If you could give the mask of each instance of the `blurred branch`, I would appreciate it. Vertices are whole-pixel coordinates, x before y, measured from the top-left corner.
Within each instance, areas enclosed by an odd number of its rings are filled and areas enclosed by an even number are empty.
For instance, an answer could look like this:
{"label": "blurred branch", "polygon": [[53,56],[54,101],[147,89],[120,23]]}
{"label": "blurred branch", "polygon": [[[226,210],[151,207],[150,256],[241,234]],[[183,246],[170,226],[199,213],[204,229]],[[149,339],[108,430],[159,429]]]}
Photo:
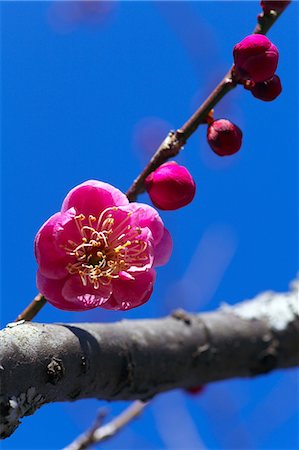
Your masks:
{"label": "blurred branch", "polygon": [[[144,183],[146,178],[151,172],[155,170],[169,159],[177,155],[186,143],[189,138],[197,129],[200,125],[206,123],[207,115],[226,94],[237,86],[237,80],[234,80],[233,65],[226,75],[209,96],[191,117],[186,121],[182,127],[175,131],[171,131],[161,144],[147,165],[134,181],[126,193],[129,201],[136,201],[138,195],[145,191]],[[283,12],[279,13],[272,11],[267,14],[261,12],[257,18],[257,24],[253,32],[255,34],[266,34]]]}
{"label": "blurred branch", "polygon": [[299,365],[298,337],[299,333],[298,286],[296,282],[289,293],[266,292],[249,301],[233,306],[225,305],[213,312],[200,314],[189,314],[179,310],[166,318],[151,320],[126,320],[110,324],[87,323],[83,324],[43,324],[24,322],[12,324],[0,332],[1,357],[0,366],[1,387],[0,402],[1,423],[0,432],[2,438],[9,436],[18,426],[20,418],[34,413],[41,405],[51,402],[70,401],[85,398],[97,398],[107,400],[147,400],[160,392],[178,388],[186,388],[235,377],[249,377],[275,370]]}
{"label": "blurred branch", "polygon": [[87,448],[92,445],[99,443],[112,437],[134,419],[139,416],[147,405],[147,403],[136,400],[118,416],[108,423],[102,426],[103,415],[100,413],[94,425],[88,430],[77,438],[68,446],[63,449],[65,450],[82,450]]}

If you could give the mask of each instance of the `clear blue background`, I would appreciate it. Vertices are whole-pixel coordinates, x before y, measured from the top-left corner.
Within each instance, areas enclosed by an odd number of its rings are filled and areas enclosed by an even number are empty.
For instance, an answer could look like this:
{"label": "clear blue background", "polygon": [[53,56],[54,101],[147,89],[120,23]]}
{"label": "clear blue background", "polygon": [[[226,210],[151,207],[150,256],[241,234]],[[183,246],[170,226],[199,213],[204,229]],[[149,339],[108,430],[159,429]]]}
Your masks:
{"label": "clear blue background", "polygon": [[[232,61],[232,47],[252,31],[259,10],[259,2],[126,2],[91,5],[84,1],[79,4],[68,2],[2,2],[2,293],[2,326],[13,320],[36,294],[35,279],[36,265],[32,251],[34,236],[41,224],[59,208],[67,191],[84,180],[94,178],[106,181],[125,191],[169,129],[180,127],[226,72]],[[298,59],[298,5],[293,2],[268,35],[280,50],[279,74],[283,85],[283,94],[273,103],[260,102],[240,87],[231,93],[215,109],[215,118],[227,117],[243,129],[243,147],[238,155],[222,159],[213,154],[206,143],[206,129],[201,126],[177,159],[189,168],[197,183],[197,196],[190,206],[177,211],[161,213],[174,238],[174,251],[170,263],[159,270],[154,293],[148,304],[126,313],[108,312],[99,309],[84,313],[66,313],[47,305],[35,320],[43,322],[115,321],[123,318],[159,317],[179,306],[192,311],[213,310],[223,301],[234,303],[269,289],[285,291],[298,270],[297,241]],[[234,380],[209,385],[201,396],[191,397],[182,391],[167,393],[156,398],[140,418],[100,448],[121,449],[275,449],[294,450],[298,448],[298,371],[294,369],[248,380]],[[12,437],[3,443],[3,449],[60,449],[90,425],[103,402],[89,400],[75,403],[44,406],[32,417],[26,418]],[[124,401],[109,405],[111,417],[126,406]],[[140,200],[149,202],[145,194]]]}

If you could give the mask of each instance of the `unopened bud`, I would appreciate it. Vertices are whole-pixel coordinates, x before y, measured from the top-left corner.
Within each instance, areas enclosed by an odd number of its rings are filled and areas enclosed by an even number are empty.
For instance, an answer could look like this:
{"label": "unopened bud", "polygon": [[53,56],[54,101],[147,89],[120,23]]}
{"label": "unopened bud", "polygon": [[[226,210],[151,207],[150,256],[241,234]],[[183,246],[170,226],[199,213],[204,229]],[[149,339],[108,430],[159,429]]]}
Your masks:
{"label": "unopened bud", "polygon": [[235,71],[238,77],[242,80],[251,80],[257,82],[262,82],[271,78],[275,73],[278,63],[279,53],[276,47],[266,36],[259,34],[253,34],[248,36],[235,46],[233,52],[235,68]]}
{"label": "unopened bud", "polygon": [[214,152],[220,156],[226,156],[231,155],[235,153],[240,149],[242,142],[242,132],[239,127],[234,124],[228,120],[224,119],[220,119],[213,122],[208,128],[207,135],[207,139],[210,146]]}
{"label": "unopened bud", "polygon": [[196,186],[194,181],[190,173],[185,167],[178,164],[174,161],[170,161],[160,166],[146,178],[145,183],[146,189],[154,206],[162,210],[175,210],[187,205],[193,200],[195,194]]}
{"label": "unopened bud", "polygon": [[188,388],[185,389],[186,392],[192,395],[198,395],[202,393],[205,389],[205,386],[203,385],[199,385],[197,386],[196,386]]}
{"label": "unopened bud", "polygon": [[272,78],[266,81],[258,83],[254,83],[251,89],[250,89],[253,96],[261,100],[266,101],[272,101],[277,98],[280,94],[282,90],[280,79],[276,74]]}

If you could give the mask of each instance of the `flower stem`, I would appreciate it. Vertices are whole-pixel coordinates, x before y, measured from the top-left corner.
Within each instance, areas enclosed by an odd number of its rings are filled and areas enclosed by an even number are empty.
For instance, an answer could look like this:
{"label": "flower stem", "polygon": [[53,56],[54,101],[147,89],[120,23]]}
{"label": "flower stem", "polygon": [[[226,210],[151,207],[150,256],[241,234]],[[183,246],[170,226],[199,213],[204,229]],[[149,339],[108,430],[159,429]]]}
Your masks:
{"label": "flower stem", "polygon": [[47,302],[46,298],[41,294],[38,294],[28,306],[24,309],[22,313],[19,314],[15,320],[15,322],[17,322],[21,320],[30,321],[35,317],[42,308]]}

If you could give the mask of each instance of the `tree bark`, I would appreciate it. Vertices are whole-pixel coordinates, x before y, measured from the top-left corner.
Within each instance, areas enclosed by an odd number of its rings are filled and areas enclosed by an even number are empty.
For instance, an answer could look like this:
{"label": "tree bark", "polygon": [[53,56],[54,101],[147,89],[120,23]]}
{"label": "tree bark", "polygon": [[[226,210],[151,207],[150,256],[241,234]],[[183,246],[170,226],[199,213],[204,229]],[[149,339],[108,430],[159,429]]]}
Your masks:
{"label": "tree bark", "polygon": [[224,305],[216,311],[202,314],[189,314],[183,311],[177,311],[165,318],[150,320],[125,320],[111,324],[86,323],[82,324],[45,324],[22,322],[10,324],[0,332],[1,357],[0,366],[1,385],[0,402],[1,423],[0,428],[1,438],[8,437],[18,426],[20,417],[31,414],[42,405],[51,402],[71,401],[84,398],[96,398],[110,400],[146,400],[161,392],[177,388],[186,388],[235,377],[250,377],[266,373],[274,369],[293,367],[299,364],[298,340],[299,334],[298,285],[294,283],[290,292],[282,293],[265,292],[254,299],[232,306]]}

